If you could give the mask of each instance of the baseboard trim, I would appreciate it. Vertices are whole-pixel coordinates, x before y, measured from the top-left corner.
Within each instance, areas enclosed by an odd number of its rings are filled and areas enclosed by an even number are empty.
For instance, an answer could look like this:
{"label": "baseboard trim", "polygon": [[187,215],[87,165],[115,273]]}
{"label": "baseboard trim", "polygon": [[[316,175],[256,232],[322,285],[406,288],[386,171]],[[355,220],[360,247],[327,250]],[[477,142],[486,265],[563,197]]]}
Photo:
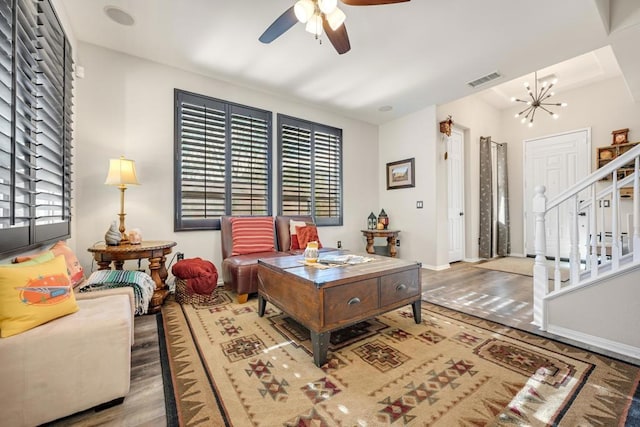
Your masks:
{"label": "baseboard trim", "polygon": [[431,270],[438,271],[445,270],[450,268],[450,264],[447,263],[447,264],[436,266],[422,264],[422,268],[425,268]]}
{"label": "baseboard trim", "polygon": [[612,351],[620,354],[638,359],[640,359],[640,348],[621,343],[570,329],[558,326],[548,325],[547,332],[574,340],[606,350]]}
{"label": "baseboard trim", "polygon": [[520,253],[510,253],[509,256],[516,257],[524,258],[525,256],[524,254]]}
{"label": "baseboard trim", "polygon": [[482,260],[482,258],[477,258],[477,257],[475,258],[464,258],[463,261],[465,262],[472,263],[476,263]]}

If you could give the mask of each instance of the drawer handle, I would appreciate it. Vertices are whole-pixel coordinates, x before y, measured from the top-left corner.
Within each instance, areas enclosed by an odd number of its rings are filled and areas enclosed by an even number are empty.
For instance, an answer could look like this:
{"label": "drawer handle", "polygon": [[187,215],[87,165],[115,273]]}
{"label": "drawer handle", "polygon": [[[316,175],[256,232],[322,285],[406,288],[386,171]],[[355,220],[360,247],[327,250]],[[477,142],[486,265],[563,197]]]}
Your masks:
{"label": "drawer handle", "polygon": [[349,300],[347,304],[350,305],[354,305],[360,303],[361,301],[358,297],[354,297]]}
{"label": "drawer handle", "polygon": [[396,292],[398,292],[403,291],[407,289],[407,286],[404,284],[398,284],[396,288]]}

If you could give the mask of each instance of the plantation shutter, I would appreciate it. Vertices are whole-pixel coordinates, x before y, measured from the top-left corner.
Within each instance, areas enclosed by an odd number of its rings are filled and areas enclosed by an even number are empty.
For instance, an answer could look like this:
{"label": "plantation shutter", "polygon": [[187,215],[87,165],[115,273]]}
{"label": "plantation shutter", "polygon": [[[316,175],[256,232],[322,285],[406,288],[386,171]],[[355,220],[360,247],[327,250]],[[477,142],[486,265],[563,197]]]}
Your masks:
{"label": "plantation shutter", "polygon": [[175,230],[210,229],[219,229],[219,220],[221,215],[270,215],[270,117],[271,113],[237,105],[208,97],[176,90],[176,105]]}
{"label": "plantation shutter", "polygon": [[180,204],[179,213],[180,228],[199,228],[204,229],[213,227],[216,220],[225,213],[226,186],[225,165],[226,117],[225,107],[222,103],[186,94],[180,92],[178,96],[179,110],[178,135],[179,139],[177,158],[179,158],[179,183],[175,186],[179,189],[177,198]]}
{"label": "plantation shutter", "polygon": [[269,140],[269,125],[267,113],[263,115],[242,107],[232,107],[231,122],[231,215],[266,215],[270,212],[269,199],[270,182],[269,175],[270,171]]}
{"label": "plantation shutter", "polygon": [[282,124],[281,129],[279,158],[281,163],[280,191],[281,215],[311,215],[312,204],[311,189],[311,129],[287,124]]}
{"label": "plantation shutter", "polygon": [[315,170],[314,188],[315,210],[314,214],[317,222],[326,224],[337,225],[336,219],[341,218],[342,207],[341,168],[342,163],[341,142],[341,136],[327,132],[318,131],[314,134],[315,145],[314,172]]}
{"label": "plantation shutter", "polygon": [[[37,58],[40,67],[36,82],[41,93],[37,100],[37,120],[35,174],[35,203],[36,241],[42,241],[55,238],[57,226],[68,227],[70,215],[71,171],[71,153],[70,137],[71,105],[70,94],[72,89],[70,80],[71,72],[71,59],[69,55],[70,50],[61,27],[49,2],[37,1],[37,26],[35,30]],[[65,80],[65,70],[69,78]]]}
{"label": "plantation shutter", "polygon": [[0,98],[0,253],[22,251],[42,243],[68,238],[70,233],[72,110],[72,51],[49,0],[1,0],[0,5]]}
{"label": "plantation shutter", "polygon": [[279,214],[284,215],[312,215],[317,225],[342,225],[342,131],[338,129],[282,115],[279,115]]}

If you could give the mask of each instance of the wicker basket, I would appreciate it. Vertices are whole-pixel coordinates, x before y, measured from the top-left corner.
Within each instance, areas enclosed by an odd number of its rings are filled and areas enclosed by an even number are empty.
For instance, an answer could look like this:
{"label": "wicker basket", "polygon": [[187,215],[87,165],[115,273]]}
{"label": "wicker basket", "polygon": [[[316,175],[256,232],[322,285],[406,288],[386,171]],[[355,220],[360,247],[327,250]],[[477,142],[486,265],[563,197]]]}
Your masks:
{"label": "wicker basket", "polygon": [[217,286],[210,295],[203,295],[194,293],[192,294],[188,294],[186,288],[186,281],[182,279],[176,277],[175,284],[175,299],[178,303],[183,304],[211,305],[215,303],[217,299],[218,295],[218,291]]}

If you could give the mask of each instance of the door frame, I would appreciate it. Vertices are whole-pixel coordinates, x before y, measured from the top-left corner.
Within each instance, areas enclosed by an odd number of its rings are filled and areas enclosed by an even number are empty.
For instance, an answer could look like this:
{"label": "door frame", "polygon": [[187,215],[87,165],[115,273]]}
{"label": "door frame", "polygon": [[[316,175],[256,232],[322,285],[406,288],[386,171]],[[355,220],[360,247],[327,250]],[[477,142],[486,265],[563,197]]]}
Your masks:
{"label": "door frame", "polygon": [[526,172],[525,168],[526,162],[526,143],[545,139],[554,138],[560,136],[582,132],[586,132],[586,135],[588,151],[586,158],[588,175],[592,174],[593,160],[593,151],[591,129],[592,128],[589,127],[585,128],[580,128],[558,133],[539,136],[534,138],[524,139],[522,145],[522,208],[523,220],[522,224],[523,242],[522,252],[523,256],[527,257],[527,212],[526,189]]}
{"label": "door frame", "polygon": [[[462,257],[459,261],[464,261],[466,258],[466,220],[467,222],[466,213],[466,201],[464,189],[465,189],[465,145],[465,134],[464,130],[454,126],[452,129],[452,133],[456,133],[461,136],[460,153],[461,170],[462,174],[459,184],[460,188],[460,193],[462,196],[462,210],[464,214],[461,224],[461,247]],[[451,193],[451,183],[449,179],[449,163],[447,163],[447,198],[448,202],[447,207],[447,218],[449,215],[449,197]],[[447,152],[450,148],[450,137],[447,137]],[[447,257],[448,263],[457,262],[449,260],[449,249],[448,251]],[[448,243],[448,248],[451,241],[451,236],[449,236]]]}

